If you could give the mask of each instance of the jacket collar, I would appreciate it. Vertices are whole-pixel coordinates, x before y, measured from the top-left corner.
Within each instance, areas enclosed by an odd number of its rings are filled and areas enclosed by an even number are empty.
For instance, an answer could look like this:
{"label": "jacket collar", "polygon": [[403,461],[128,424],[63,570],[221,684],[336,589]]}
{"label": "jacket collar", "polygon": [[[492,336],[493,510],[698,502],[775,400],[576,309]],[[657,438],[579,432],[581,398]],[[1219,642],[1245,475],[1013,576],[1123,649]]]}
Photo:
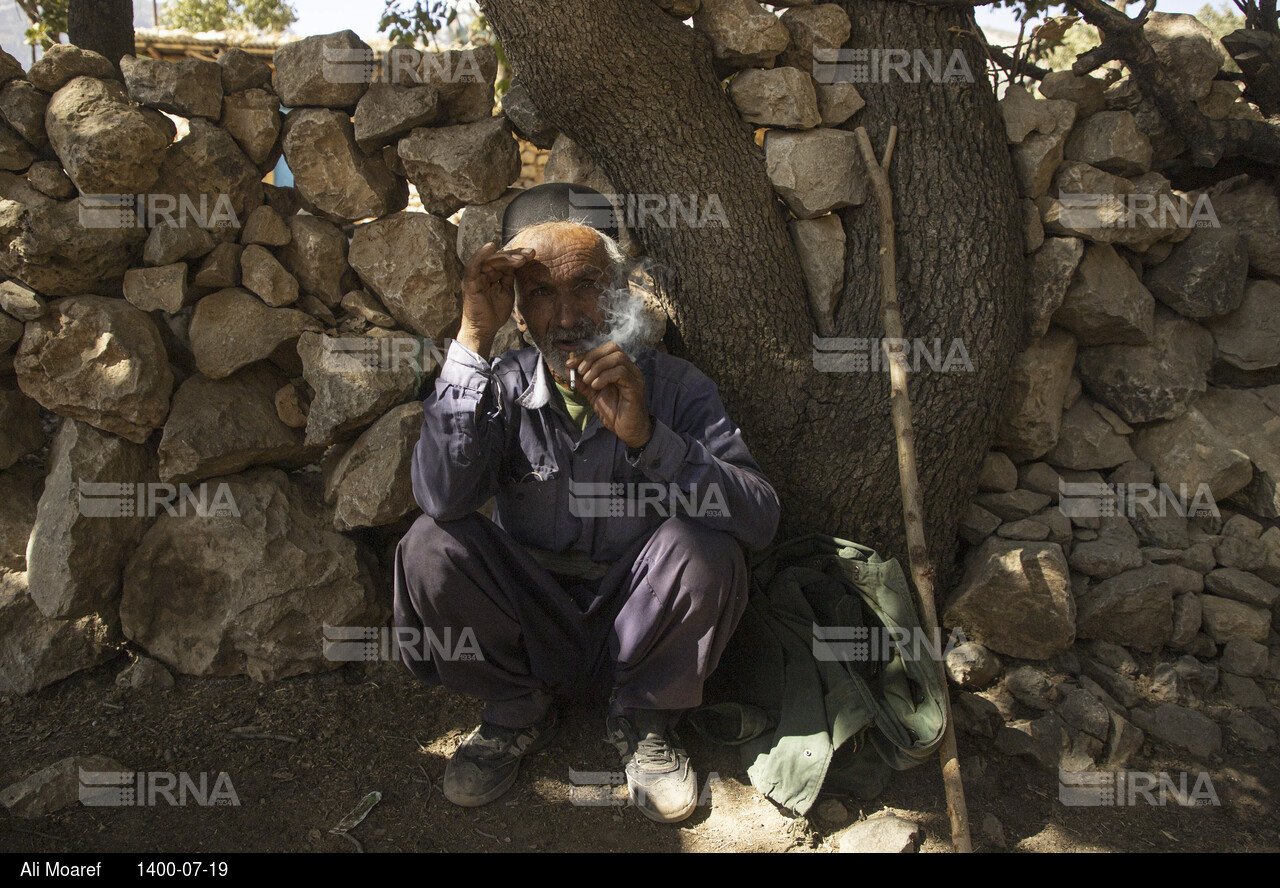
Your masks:
{"label": "jacket collar", "polygon": [[531,348],[535,365],[533,369],[533,383],[516,399],[516,403],[529,410],[538,410],[550,403],[554,404],[558,399],[552,400],[554,382],[551,377],[549,369],[541,354],[535,348]]}

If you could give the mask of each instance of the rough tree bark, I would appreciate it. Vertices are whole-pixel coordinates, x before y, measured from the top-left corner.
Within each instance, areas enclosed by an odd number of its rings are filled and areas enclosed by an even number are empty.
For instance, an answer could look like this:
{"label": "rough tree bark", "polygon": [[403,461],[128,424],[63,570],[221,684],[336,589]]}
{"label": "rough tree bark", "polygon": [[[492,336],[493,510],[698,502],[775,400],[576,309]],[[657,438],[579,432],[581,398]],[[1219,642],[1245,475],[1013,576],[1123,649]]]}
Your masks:
{"label": "rough tree bark", "polygon": [[[784,500],[783,536],[807,530],[834,532],[900,555],[903,551],[894,437],[890,421],[887,373],[824,374],[813,370],[813,333],[803,279],[786,226],[786,213],[767,178],[762,151],[723,92],[705,38],[644,0],[481,0],[482,7],[539,110],[596,160],[620,194],[718,195],[729,226],[643,226],[634,232],[658,267],[664,305],[674,324],[667,344],[715,378],[728,409]],[[957,520],[972,490],[974,472],[994,433],[995,412],[1017,338],[1024,270],[1011,167],[980,56],[969,53],[975,84],[876,84],[864,91],[870,107],[855,116],[881,144],[890,122],[901,128],[893,185],[901,207],[899,265],[908,337],[963,339],[976,372],[919,375],[911,394],[919,406],[920,463],[935,554],[944,570],[953,555]],[[858,35],[884,35],[875,45],[970,50],[976,45],[946,31],[968,20],[965,12],[863,0],[846,6]],[[841,214],[851,241],[845,287],[835,335],[872,338],[880,334],[873,205]]]}
{"label": "rough tree bark", "polygon": [[132,0],[70,0],[68,8],[68,28],[70,42],[82,48],[92,50],[103,55],[118,67],[120,58],[125,55],[133,55],[135,48]]}

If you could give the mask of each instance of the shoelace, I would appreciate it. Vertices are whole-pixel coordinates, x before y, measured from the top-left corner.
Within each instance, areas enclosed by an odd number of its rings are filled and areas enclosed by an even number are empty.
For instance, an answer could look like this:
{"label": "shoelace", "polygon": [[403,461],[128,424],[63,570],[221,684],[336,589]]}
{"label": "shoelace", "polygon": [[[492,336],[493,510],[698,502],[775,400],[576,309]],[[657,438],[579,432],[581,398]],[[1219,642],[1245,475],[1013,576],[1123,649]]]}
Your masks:
{"label": "shoelace", "polygon": [[666,738],[655,735],[650,735],[638,742],[634,760],[639,767],[648,768],[659,766],[666,766],[670,767],[676,765],[676,754]]}

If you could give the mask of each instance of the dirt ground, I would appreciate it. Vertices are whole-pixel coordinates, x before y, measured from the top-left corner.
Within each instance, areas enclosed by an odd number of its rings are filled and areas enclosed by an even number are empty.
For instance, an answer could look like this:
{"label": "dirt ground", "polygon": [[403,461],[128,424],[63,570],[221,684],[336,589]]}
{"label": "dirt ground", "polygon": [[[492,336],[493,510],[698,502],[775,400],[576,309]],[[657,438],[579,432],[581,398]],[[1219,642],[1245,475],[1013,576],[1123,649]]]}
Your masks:
{"label": "dirt ground", "polygon": [[[656,825],[625,805],[625,787],[616,789],[616,804],[574,804],[585,800],[608,801],[599,791],[573,787],[569,771],[619,771],[616,752],[603,740],[603,712],[581,706],[565,711],[559,738],[551,748],[526,762],[516,787],[504,799],[480,809],[461,809],[444,800],[440,785],[448,755],[477,721],[477,705],[421,684],[397,663],[349,664],[334,672],[259,685],[245,678],[197,679],[181,676],[169,690],[119,690],[114,677],[128,662],[124,657],[28,697],[0,699],[0,786],[69,755],[102,754],[136,770],[207,773],[211,789],[219,772],[227,772],[239,805],[74,807],[31,821],[0,810],[0,852],[195,852],[276,851],[357,853],[356,842],[328,832],[372,790],[383,799],[350,834],[365,851],[714,851],[823,852],[836,850],[843,823],[792,818],[753,790],[736,753],[686,736],[705,803],[681,826]],[[961,735],[960,744],[976,851],[1002,851],[982,829],[987,814],[999,819],[1010,851],[1280,851],[1280,756],[1226,757],[1209,770],[1221,806],[1068,807],[1058,800],[1057,775],[996,752],[990,742]],[[845,799],[850,820],[890,810],[921,823],[925,853],[950,848],[940,771],[931,763],[896,776],[883,796],[870,804]],[[1201,770],[1156,745],[1149,771]]]}

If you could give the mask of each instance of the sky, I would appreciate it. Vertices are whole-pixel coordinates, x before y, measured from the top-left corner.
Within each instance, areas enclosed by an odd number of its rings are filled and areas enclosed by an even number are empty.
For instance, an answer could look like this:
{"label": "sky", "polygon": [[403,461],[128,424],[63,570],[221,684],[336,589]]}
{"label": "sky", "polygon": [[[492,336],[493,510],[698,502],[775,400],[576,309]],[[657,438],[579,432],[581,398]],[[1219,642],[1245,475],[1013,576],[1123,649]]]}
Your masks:
{"label": "sky", "polygon": [[[377,25],[385,6],[384,0],[291,0],[299,19],[290,30],[300,35],[324,34],[347,29],[353,30],[363,38],[378,37]],[[14,0],[0,0],[0,45],[29,67],[32,49],[22,43],[22,33],[26,26],[26,20]],[[975,15],[978,23],[985,28],[996,28],[1016,34],[1018,26],[1011,9],[980,7]],[[1164,12],[1196,12],[1205,4],[1205,0],[1158,0],[1157,9]],[[153,24],[153,0],[135,0],[135,25],[141,28]],[[1216,7],[1224,5],[1223,0],[1217,0]],[[162,0],[155,0],[162,6]]]}

